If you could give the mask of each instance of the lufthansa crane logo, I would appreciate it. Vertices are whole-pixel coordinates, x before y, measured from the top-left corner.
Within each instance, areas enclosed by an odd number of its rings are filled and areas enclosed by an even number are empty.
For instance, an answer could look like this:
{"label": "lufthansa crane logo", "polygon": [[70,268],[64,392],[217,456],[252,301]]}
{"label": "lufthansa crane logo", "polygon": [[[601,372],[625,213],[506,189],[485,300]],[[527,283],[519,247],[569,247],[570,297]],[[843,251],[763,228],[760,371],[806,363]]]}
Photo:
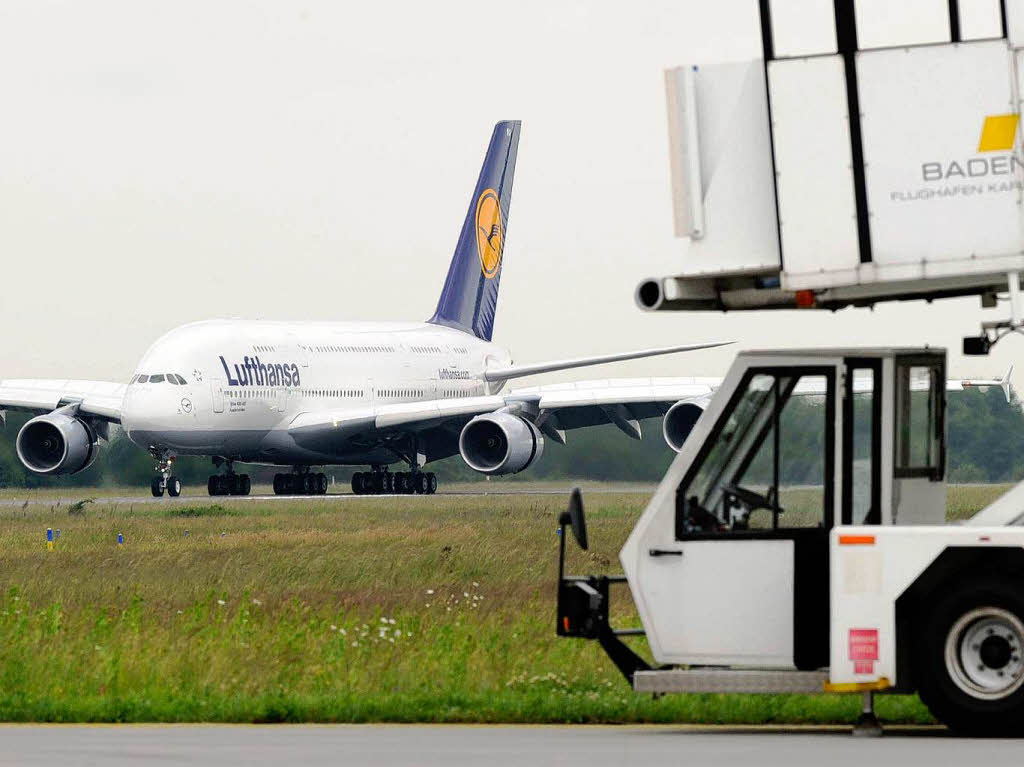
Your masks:
{"label": "lufthansa crane logo", "polygon": [[501,217],[500,203],[497,193],[492,189],[486,189],[480,196],[477,203],[475,220],[476,226],[476,242],[483,275],[488,279],[495,277],[500,267],[503,247],[503,227]]}

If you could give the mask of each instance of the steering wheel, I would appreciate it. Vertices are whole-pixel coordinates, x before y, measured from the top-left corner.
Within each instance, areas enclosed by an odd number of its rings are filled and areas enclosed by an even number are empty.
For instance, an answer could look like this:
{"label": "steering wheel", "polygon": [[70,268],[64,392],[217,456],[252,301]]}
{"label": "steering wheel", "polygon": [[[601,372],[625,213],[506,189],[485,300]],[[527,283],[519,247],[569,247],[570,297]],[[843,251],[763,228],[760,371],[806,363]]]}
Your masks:
{"label": "steering wheel", "polygon": [[774,513],[781,513],[785,510],[778,506],[774,487],[768,489],[768,495],[762,495],[756,492],[737,485],[725,485],[722,489],[727,494],[742,502],[750,511],[761,509],[771,510]]}

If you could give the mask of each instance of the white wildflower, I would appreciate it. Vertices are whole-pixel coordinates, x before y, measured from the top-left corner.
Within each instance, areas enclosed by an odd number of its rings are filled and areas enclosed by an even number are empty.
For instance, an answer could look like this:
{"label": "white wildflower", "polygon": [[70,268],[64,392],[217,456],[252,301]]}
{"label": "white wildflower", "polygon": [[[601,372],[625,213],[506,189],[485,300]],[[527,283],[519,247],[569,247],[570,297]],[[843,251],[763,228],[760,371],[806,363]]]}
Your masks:
{"label": "white wildflower", "polygon": [[221,599],[219,599],[217,600],[218,604],[222,606],[226,604],[225,600]]}
{"label": "white wildflower", "polygon": [[333,624],[330,625],[330,630],[333,631],[337,631],[337,626]]}
{"label": "white wildflower", "polygon": [[433,589],[427,589],[426,592],[428,595],[432,595],[435,593]]}

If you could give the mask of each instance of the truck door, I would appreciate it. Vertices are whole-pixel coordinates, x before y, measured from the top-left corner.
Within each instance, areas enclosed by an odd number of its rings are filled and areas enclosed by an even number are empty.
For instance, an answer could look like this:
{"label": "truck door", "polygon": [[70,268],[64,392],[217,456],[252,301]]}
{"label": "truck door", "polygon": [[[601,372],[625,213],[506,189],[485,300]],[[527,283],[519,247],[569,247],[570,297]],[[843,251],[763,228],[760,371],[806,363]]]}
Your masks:
{"label": "truck door", "polygon": [[833,526],[833,501],[836,397],[835,366],[791,368],[751,368],[676,490],[675,546],[650,550],[642,565],[647,598],[670,602],[649,610],[660,649],[659,655],[680,663],[814,669],[829,664],[828,530]]}

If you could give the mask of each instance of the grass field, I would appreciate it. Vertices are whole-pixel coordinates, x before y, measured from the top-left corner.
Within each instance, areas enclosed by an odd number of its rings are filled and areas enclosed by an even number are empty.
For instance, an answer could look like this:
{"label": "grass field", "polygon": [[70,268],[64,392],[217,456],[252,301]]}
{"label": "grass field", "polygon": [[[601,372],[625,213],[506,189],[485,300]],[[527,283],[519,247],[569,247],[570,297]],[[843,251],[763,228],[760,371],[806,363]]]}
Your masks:
{"label": "grass field", "polygon": [[[555,515],[564,504],[563,496],[436,497],[307,503],[291,501],[129,506],[105,504],[101,498],[75,511],[45,501],[0,509],[0,720],[95,721],[192,721],[745,722],[849,722],[857,717],[859,700],[835,696],[668,696],[657,700],[633,694],[595,643],[554,638]],[[618,572],[617,552],[646,501],[645,494],[603,492],[587,497],[591,551],[570,550],[570,566],[576,572]],[[928,722],[930,716],[915,698],[881,697],[878,712],[889,721]],[[950,489],[951,516],[963,517],[1006,488],[979,486]],[[636,625],[625,591],[613,595],[615,624]],[[45,550],[45,527],[61,529],[55,552]]]}

